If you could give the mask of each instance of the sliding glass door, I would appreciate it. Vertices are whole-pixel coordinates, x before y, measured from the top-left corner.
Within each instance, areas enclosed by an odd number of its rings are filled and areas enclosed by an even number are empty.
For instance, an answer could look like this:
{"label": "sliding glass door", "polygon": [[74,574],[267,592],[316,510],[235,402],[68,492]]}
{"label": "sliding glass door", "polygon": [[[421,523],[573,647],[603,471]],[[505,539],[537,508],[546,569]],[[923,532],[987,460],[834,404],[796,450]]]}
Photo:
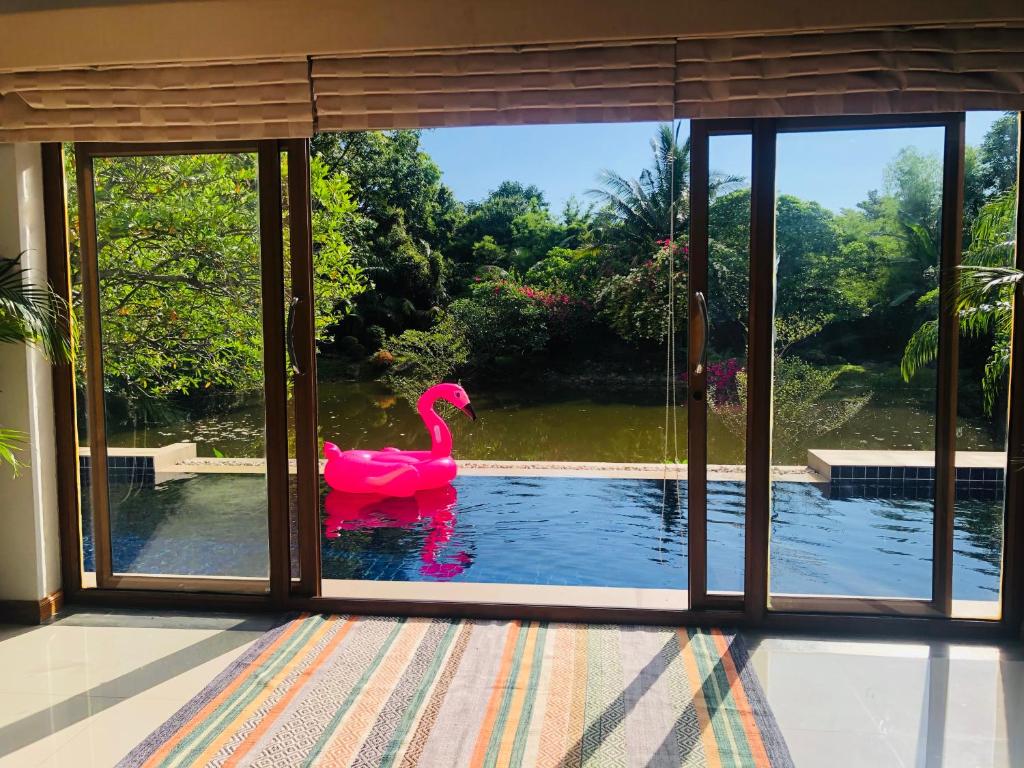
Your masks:
{"label": "sliding glass door", "polygon": [[[330,138],[314,156],[307,140],[168,145],[77,144],[72,159],[78,200],[69,208],[83,581],[85,587],[261,594],[276,601],[509,604],[556,612],[564,607],[672,614],[683,610],[784,621],[825,613],[999,619],[1004,536],[1019,441],[1006,449],[1013,288],[988,285],[966,303],[958,296],[960,264],[1003,270],[1014,257],[1014,174],[993,136],[1001,117],[927,116],[694,121],[689,127],[653,126],[653,164],[637,178],[651,186],[649,219],[632,239],[610,193],[598,214],[567,206],[559,219],[537,189],[510,181],[462,210],[426,174],[424,210],[460,212],[464,236],[446,235],[445,253],[393,207],[405,176],[396,171],[387,195],[344,164],[352,136]],[[400,497],[332,488],[324,474],[331,445],[363,452],[451,448],[462,472],[451,484]],[[432,383],[461,380],[479,419],[464,408],[416,401]],[[423,159],[405,135],[355,134],[354,152],[385,150]],[[500,241],[489,233],[516,204],[523,209]]]}
{"label": "sliding glass door", "polygon": [[282,446],[283,411],[280,176],[276,146],[148,147],[77,145],[75,158],[78,188],[75,314],[79,331],[80,474],[85,573],[100,587],[256,592],[269,589],[270,561],[268,530],[273,511],[287,503]]}
{"label": "sliding glass door", "polygon": [[948,469],[936,447],[950,445],[948,411],[947,353],[955,357],[956,331],[938,321],[953,308],[944,298],[953,287],[960,237],[948,243],[943,200],[956,200],[957,189],[944,189],[944,177],[959,185],[956,167],[943,174],[943,144],[960,140],[958,124],[932,124],[900,126],[899,120],[868,127],[830,129],[810,121],[779,132],[776,140],[774,345],[772,367],[771,509],[770,590],[773,608],[807,605],[812,597],[836,606],[909,612],[932,610],[933,572],[943,565],[941,522],[949,515]]}
{"label": "sliding glass door", "polygon": [[[691,326],[690,461],[691,595],[694,606],[728,606],[742,595],[748,613],[828,612],[997,618],[1006,454],[1004,450],[1010,297],[1007,289],[989,288],[990,300],[959,298],[961,250],[968,265],[1000,268],[1011,264],[1014,146],[1000,153],[998,114],[978,115],[973,150],[966,143],[964,114],[896,117],[697,121],[693,129],[691,311],[704,320]],[[714,149],[726,142],[747,142],[751,152],[750,180],[715,173]],[[727,521],[747,547],[739,589],[729,550],[719,547],[715,526]],[[733,477],[710,454],[742,454]],[[720,427],[730,428],[734,442],[723,447],[714,435]],[[984,182],[982,164],[1009,170]],[[746,510],[744,519],[721,517],[737,507]]]}

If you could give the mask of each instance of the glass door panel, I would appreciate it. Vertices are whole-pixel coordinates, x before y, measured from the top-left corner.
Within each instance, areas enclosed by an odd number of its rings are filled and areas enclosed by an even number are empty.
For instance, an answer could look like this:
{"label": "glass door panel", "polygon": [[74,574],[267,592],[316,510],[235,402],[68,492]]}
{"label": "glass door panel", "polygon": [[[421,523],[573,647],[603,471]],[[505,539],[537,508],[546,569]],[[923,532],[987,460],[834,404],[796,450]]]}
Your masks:
{"label": "glass door panel", "polygon": [[99,586],[135,586],[236,591],[266,590],[269,571],[262,255],[260,233],[260,192],[257,156],[254,152],[212,152],[192,154],[78,155],[83,201],[96,213],[81,231],[88,282],[80,311],[97,347],[84,361],[91,415],[102,414],[106,430],[100,450],[106,461],[105,499],[93,492],[90,499],[106,503],[92,515],[105,518],[110,548],[97,564]]}
{"label": "glass door panel", "polygon": [[708,231],[708,285],[707,298],[709,317],[707,368],[707,548],[708,593],[742,593],[744,589],[745,527],[746,504],[745,475],[747,419],[746,376],[748,340],[752,138],[750,134],[709,136],[710,169]]}
{"label": "glass door panel", "polygon": [[[687,155],[684,126],[645,124],[442,129],[421,135],[387,132],[317,136],[313,162],[318,421],[320,449],[425,451],[433,441],[421,415],[433,406],[447,424],[460,473],[449,485],[403,497],[351,492],[322,483],[322,587],[324,596],[574,604],[682,609],[686,607],[686,287]],[[418,410],[419,395],[439,381],[460,381],[475,407],[476,421],[442,401]],[[614,201],[631,178],[645,186],[644,215],[632,217],[624,200]]]}
{"label": "glass door panel", "polygon": [[974,280],[970,269],[989,267],[1003,268],[1014,265],[1015,183],[1017,176],[1018,117],[1015,113],[969,112],[966,116],[966,138],[978,161],[970,171],[965,186],[963,257],[966,285],[962,288],[963,306],[959,352],[956,475],[956,500],[954,509],[953,592],[953,617],[961,618],[999,619],[1001,611],[1005,492],[1007,473],[1007,413],[1009,402],[1009,333],[1013,292],[1010,288],[977,290],[986,278],[982,273]]}
{"label": "glass door panel", "polygon": [[938,314],[942,218],[944,130],[942,126],[861,130],[825,130],[778,134],[776,178],[776,278],[771,503],[770,588],[772,595],[821,595],[850,597],[931,599],[936,487],[936,380],[934,345]]}

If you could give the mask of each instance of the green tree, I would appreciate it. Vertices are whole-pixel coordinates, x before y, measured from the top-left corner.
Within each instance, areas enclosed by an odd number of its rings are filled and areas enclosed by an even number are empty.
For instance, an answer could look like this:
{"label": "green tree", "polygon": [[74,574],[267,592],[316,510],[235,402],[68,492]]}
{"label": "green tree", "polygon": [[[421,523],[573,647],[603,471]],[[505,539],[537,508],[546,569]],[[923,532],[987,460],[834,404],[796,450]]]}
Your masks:
{"label": "green tree", "polygon": [[429,387],[450,377],[468,361],[469,349],[465,327],[454,317],[446,312],[434,326],[427,330],[410,329],[386,341],[382,349],[389,366],[383,377],[384,383],[393,391],[414,405],[422,392]]}
{"label": "green tree", "polygon": [[542,305],[528,296],[517,281],[507,280],[474,284],[469,297],[456,300],[448,307],[452,320],[465,332],[470,352],[470,363],[477,369],[488,369],[513,363],[520,364],[531,356],[544,350],[550,338],[546,313]]}
{"label": "green tree", "polygon": [[452,249],[454,259],[460,264],[463,277],[471,277],[481,266],[494,265],[517,268],[524,271],[543,258],[551,248],[562,244],[571,235],[552,215],[542,192],[536,186],[508,180],[503,182],[484,199],[467,205],[467,215],[455,234]]}
{"label": "green tree", "polygon": [[597,292],[595,302],[598,316],[622,338],[630,343],[654,343],[665,339],[669,326],[668,314],[669,304],[669,269],[672,262],[673,272],[676,332],[682,332],[686,325],[687,291],[687,273],[681,249],[665,246],[652,258],[630,269],[624,274],[611,275],[603,281],[603,285]]}
{"label": "green tree", "polygon": [[[964,253],[960,276],[957,311],[960,331],[965,336],[989,339],[990,349],[981,377],[985,410],[991,414],[1009,370],[1013,291],[1021,279],[1021,273],[1013,268],[1016,202],[1016,191],[1012,188],[982,208],[973,231],[971,247]],[[905,346],[900,370],[905,381],[909,381],[923,368],[934,362],[938,354],[938,321],[934,319],[923,322]],[[938,303],[936,293],[932,301]]]}
{"label": "green tree", "polygon": [[453,235],[466,213],[449,188],[442,183],[440,169],[420,145],[420,131],[400,130],[319,134],[312,140],[311,151],[332,173],[347,176],[358,217],[349,220],[349,229],[344,233],[356,264],[363,268],[373,287],[356,298],[353,313],[333,334],[339,337],[351,332],[369,342],[379,327],[396,334],[409,327],[426,327],[447,300],[448,284],[452,271],[447,253]]}
{"label": "green tree", "polygon": [[678,235],[685,233],[689,214],[689,196],[688,192],[690,145],[689,139],[680,144],[678,138],[678,127],[663,123],[650,143],[652,158],[651,166],[643,170],[637,178],[629,178],[609,169],[601,170],[598,176],[600,187],[587,191],[613,214],[619,226],[616,233],[633,252],[632,261],[643,259],[654,252],[657,241],[669,238],[671,228]]}
{"label": "green tree", "polygon": [[[246,393],[263,388],[260,233],[256,157],[251,154],[218,154],[120,157],[94,160],[98,272],[105,390],[111,399],[124,403],[132,412],[203,393]],[[346,217],[355,216],[344,175],[328,173],[317,160],[311,168],[314,203],[314,272],[316,285],[318,325],[327,326],[343,314],[351,300],[366,287],[342,234]],[[74,231],[71,241],[77,250],[78,236]],[[77,228],[77,212],[73,212],[72,227]],[[77,251],[72,260],[81,263]]]}
{"label": "green tree", "polygon": [[1016,112],[1007,112],[997,119],[986,133],[980,148],[979,169],[979,178],[986,197],[991,198],[1001,195],[1013,187],[1016,181],[1017,165],[1018,118]]}
{"label": "green tree", "polygon": [[[783,318],[824,318],[826,322],[861,315],[865,312],[862,281],[869,278],[870,263],[857,263],[848,250],[844,250],[842,234],[834,214],[817,203],[782,193],[778,198],[776,209],[777,299],[776,314]],[[709,211],[709,289],[712,326],[723,336],[738,337],[729,327],[746,329],[748,305],[749,275],[750,189],[740,189],[713,199]]]}
{"label": "green tree", "polygon": [[[689,187],[690,141],[679,142],[679,125],[662,124],[651,141],[652,163],[635,178],[629,178],[609,169],[602,170],[598,176],[599,188],[587,190],[611,215],[616,226],[606,234],[606,240],[622,243],[630,253],[633,262],[646,258],[657,249],[657,241],[669,238],[672,231],[680,239],[689,227]],[[736,177],[712,173],[709,192],[712,199],[740,180]]]}
{"label": "green tree", "polygon": [[[775,323],[777,341],[774,360],[772,401],[773,421],[772,448],[778,462],[804,462],[803,450],[808,447],[808,441],[832,432],[852,420],[869,403],[870,395],[836,397],[835,392],[841,369],[816,366],[790,353],[793,346],[819,332],[822,326],[811,321],[793,321],[777,319]],[[721,397],[709,397],[708,405],[721,422],[742,442],[746,441],[748,389],[747,371],[742,370],[737,374],[735,397],[727,389]]]}

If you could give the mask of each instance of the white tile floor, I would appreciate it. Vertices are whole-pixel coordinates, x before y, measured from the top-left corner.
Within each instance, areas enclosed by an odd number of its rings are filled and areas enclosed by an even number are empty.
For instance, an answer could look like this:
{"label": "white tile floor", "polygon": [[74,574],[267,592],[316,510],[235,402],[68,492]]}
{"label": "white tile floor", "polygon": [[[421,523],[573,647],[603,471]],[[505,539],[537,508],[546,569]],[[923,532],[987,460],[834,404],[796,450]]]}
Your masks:
{"label": "white tile floor", "polygon": [[[748,637],[754,666],[799,768],[914,766],[1024,766],[1024,648],[1021,644],[987,645],[814,639],[757,635]],[[273,621],[267,617],[224,616],[116,612],[73,614],[51,625],[34,628],[0,628],[0,766],[112,766],[215,676]]]}

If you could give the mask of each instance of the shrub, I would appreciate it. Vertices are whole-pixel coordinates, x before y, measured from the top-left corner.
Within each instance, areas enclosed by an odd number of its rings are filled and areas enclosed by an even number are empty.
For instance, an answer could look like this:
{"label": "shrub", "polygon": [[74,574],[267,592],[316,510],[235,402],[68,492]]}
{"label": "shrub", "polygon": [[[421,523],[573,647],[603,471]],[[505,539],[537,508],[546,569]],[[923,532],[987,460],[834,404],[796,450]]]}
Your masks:
{"label": "shrub", "polygon": [[[671,244],[663,240],[663,246],[656,256],[622,274],[612,275],[605,280],[604,287],[597,292],[595,299],[599,317],[627,342],[657,342],[665,338],[667,332],[668,284],[668,274]],[[674,281],[676,331],[681,332],[685,326],[687,302],[686,250],[676,246]]]}
{"label": "shrub", "polygon": [[[840,428],[856,416],[869,401],[870,395],[839,398],[831,396],[842,370],[821,368],[794,357],[776,358],[773,387],[773,451],[780,457],[793,456],[807,445],[808,440],[819,437]],[[736,373],[736,399],[709,397],[708,404],[725,426],[743,442],[746,437],[747,386],[746,371],[740,370]]]}
{"label": "shrub", "polygon": [[[710,404],[725,407],[739,403],[738,377],[742,370],[739,360],[735,357],[724,360],[707,363],[707,393]],[[685,372],[679,375],[679,379],[686,384],[689,375]]]}
{"label": "shrub", "polygon": [[487,367],[500,358],[522,357],[545,349],[550,337],[547,325],[547,312],[539,301],[523,292],[518,284],[508,280],[496,282],[481,282],[473,286],[470,298],[456,300],[449,309],[452,321],[460,325],[466,336],[474,367]]}
{"label": "shrub", "polygon": [[451,314],[445,315],[429,331],[407,330],[400,335],[389,339],[376,357],[383,362],[390,356],[392,362],[383,378],[387,386],[414,404],[420,393],[430,386],[452,376],[468,359],[468,347],[464,327]]}
{"label": "shrub", "polygon": [[365,335],[368,348],[374,351],[379,350],[385,343],[387,336],[385,329],[379,325],[371,325],[366,330]]}

